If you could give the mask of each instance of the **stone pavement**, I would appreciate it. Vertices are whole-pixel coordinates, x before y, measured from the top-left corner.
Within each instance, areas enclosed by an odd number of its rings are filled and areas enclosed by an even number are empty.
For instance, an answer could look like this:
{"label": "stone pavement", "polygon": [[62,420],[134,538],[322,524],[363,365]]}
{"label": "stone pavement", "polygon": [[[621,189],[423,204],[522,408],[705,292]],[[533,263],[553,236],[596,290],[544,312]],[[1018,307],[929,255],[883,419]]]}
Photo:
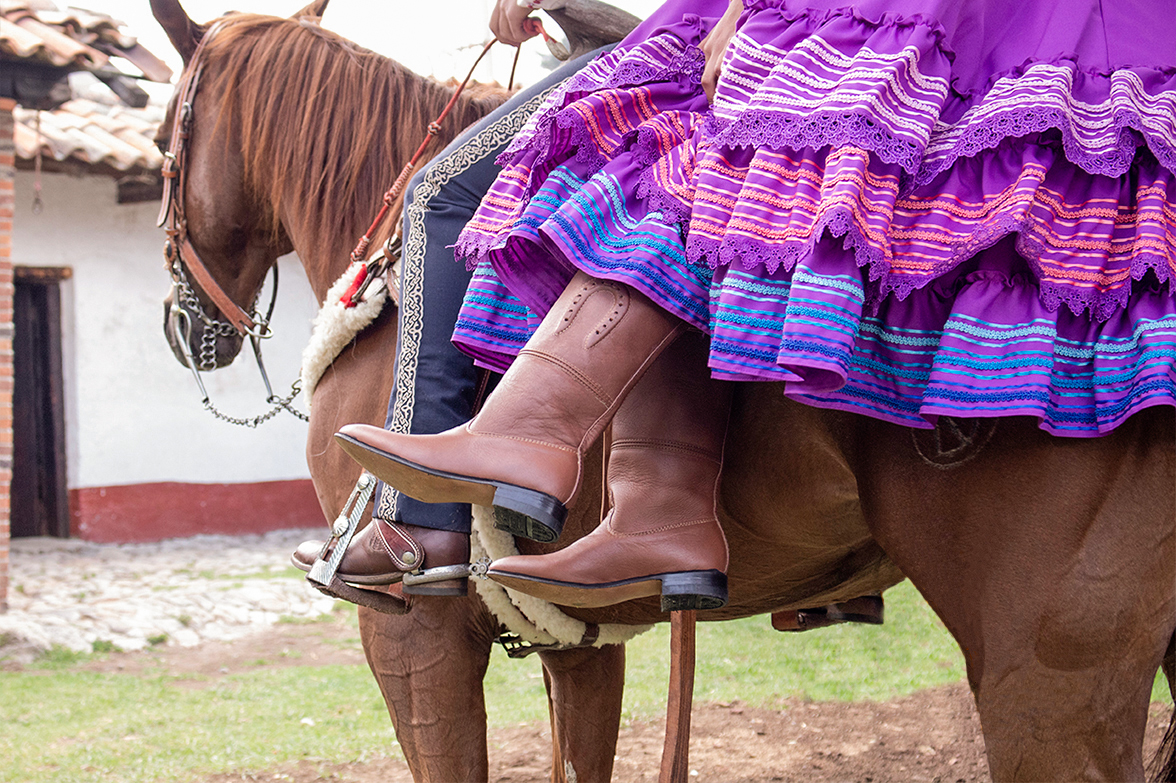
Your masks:
{"label": "stone pavement", "polygon": [[87,652],[108,643],[124,650],[139,650],[153,643],[192,646],[208,640],[231,640],[268,627],[283,617],[311,617],[330,612],[335,601],[313,590],[289,563],[289,555],[301,540],[325,537],[327,529],[285,530],[250,536],[201,536],[144,544],[99,544],[70,539],[22,538],[11,539],[9,611],[0,615],[0,660],[28,660],[54,645]]}

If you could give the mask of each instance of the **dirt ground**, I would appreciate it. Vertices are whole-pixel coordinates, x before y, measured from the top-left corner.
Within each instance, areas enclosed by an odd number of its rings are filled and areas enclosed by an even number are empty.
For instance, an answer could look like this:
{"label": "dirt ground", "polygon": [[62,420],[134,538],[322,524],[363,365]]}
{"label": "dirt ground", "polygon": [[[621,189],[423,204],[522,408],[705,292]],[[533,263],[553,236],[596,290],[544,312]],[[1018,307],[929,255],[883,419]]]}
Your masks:
{"label": "dirt ground", "polygon": [[[691,780],[730,783],[781,781],[880,783],[975,783],[990,781],[979,723],[967,685],[960,683],[924,691],[886,703],[786,702],[782,709],[754,709],[737,702],[694,705],[690,754]],[[339,622],[308,626],[284,626],[232,643],[211,643],[192,648],[165,648],[146,653],[121,653],[86,665],[92,670],[131,672],[162,669],[175,674],[198,673],[213,679],[194,687],[211,687],[217,677],[244,670],[257,671],[259,658],[273,662],[266,666],[363,664],[362,651],[338,642],[356,632]],[[396,758],[356,763],[301,762],[251,774],[213,775],[194,783],[286,782],[412,783],[406,763]],[[490,779],[512,783],[544,783],[549,780],[550,732],[545,722],[494,730],[490,736]],[[657,781],[663,736],[661,721],[637,722],[621,729],[613,780],[621,782]],[[1145,748],[1145,761],[1154,753],[1171,713],[1171,706],[1152,705]],[[296,659],[281,654],[293,646],[302,654]]]}

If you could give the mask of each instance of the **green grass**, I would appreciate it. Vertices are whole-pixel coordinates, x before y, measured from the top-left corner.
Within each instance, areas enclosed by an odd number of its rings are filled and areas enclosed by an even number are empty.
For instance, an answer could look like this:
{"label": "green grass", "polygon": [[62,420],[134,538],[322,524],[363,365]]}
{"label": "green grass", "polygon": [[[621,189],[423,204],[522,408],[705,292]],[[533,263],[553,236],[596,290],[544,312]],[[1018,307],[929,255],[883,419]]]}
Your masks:
{"label": "green grass", "polygon": [[[364,668],[351,665],[259,671],[225,678],[208,688],[190,687],[199,681],[176,684],[176,678],[97,674],[84,672],[59,673],[52,676],[4,675],[0,679],[0,722],[6,727],[0,734],[0,780],[27,783],[43,781],[119,781],[189,780],[199,774],[237,769],[262,769],[285,761],[310,758],[357,760],[372,752],[395,752],[392,730],[376,686]],[[312,718],[314,726],[303,724],[303,718]]]}
{"label": "green grass", "polygon": [[[789,697],[816,700],[887,700],[924,688],[961,680],[964,676],[963,655],[935,615],[908,582],[886,593],[886,623],[882,626],[844,625],[801,634],[775,632],[766,616],[731,623],[699,624],[695,696],[701,701],[729,701],[738,699],[753,706],[769,706]],[[660,626],[638,642],[644,654],[628,668],[649,672],[634,678],[639,684],[665,682],[668,676],[669,627]],[[632,696],[634,713],[642,713],[664,704],[665,691],[654,686],[647,695],[643,690]]]}
{"label": "green grass", "polygon": [[[697,633],[695,699],[700,702],[740,700],[752,706],[773,706],[789,696],[815,700],[883,700],[905,695],[919,689],[961,680],[964,676],[962,656],[951,637],[920,596],[907,582],[886,593],[886,624],[882,626],[843,626],[798,634],[776,632],[766,616],[725,623],[699,623]],[[628,644],[627,671],[623,711],[625,720],[652,717],[663,713],[669,664],[669,627],[664,623]],[[547,716],[538,661],[513,662],[496,649],[487,678],[487,694],[502,692],[507,701],[488,704],[491,721],[513,722],[539,720]]]}
{"label": "green grass", "polygon": [[[30,672],[0,674],[0,780],[6,783],[187,781],[204,774],[234,770],[259,770],[297,759],[348,761],[399,753],[382,700],[366,665],[263,669],[211,679],[195,675],[169,676],[157,668],[144,675],[79,672],[78,663],[93,657],[57,650]],[[789,696],[817,700],[885,700],[963,678],[962,656],[945,630],[913,588],[905,584],[887,592],[887,625],[840,627],[802,634],[782,634],[771,629],[768,617],[699,626],[695,698],[699,702],[740,700],[752,706],[773,706]],[[512,662],[496,647],[486,679],[486,702],[492,727],[547,719],[543,682],[537,657]],[[668,626],[662,625],[629,644],[624,720],[654,718],[663,713],[668,666]],[[325,618],[355,626],[355,612],[344,609]],[[1170,701],[1161,677],[1153,693],[1154,701]]]}
{"label": "green grass", "polygon": [[[699,623],[697,633],[695,700],[701,703],[739,700],[751,706],[775,706],[788,697],[812,700],[887,700],[946,683],[961,681],[965,676],[962,654],[938,618],[908,582],[886,592],[886,624],[879,626],[847,625],[798,634],[776,632],[766,616],[724,623]],[[512,662],[496,647],[486,679],[487,711],[492,726],[547,719],[541,669],[535,657]],[[626,683],[623,706],[623,720],[656,717],[664,712],[669,665],[669,627],[663,623],[627,645]],[[1170,703],[1166,681],[1158,674],[1151,700]]]}

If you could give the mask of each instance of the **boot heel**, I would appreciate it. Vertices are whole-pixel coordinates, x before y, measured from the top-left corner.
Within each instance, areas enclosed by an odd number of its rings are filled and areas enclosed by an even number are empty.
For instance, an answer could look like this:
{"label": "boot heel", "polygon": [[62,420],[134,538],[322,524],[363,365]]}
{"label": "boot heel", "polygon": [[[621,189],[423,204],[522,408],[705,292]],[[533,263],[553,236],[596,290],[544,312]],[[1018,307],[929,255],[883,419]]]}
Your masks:
{"label": "boot heel", "polygon": [[567,512],[563,504],[551,496],[524,488],[497,484],[493,502],[495,509],[495,527],[517,536],[544,543],[550,543],[558,539],[565,521]]}
{"label": "boot heel", "polygon": [[727,575],[719,571],[709,570],[667,574],[662,579],[661,608],[663,612],[690,610],[704,610],[721,608],[728,602]]}

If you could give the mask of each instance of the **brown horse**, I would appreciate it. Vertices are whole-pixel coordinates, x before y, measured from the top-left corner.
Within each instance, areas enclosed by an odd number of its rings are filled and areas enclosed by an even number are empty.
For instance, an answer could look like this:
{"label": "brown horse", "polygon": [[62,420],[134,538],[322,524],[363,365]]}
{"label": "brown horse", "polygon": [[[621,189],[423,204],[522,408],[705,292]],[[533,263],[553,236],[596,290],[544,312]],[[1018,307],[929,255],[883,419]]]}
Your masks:
{"label": "brown horse", "polygon": [[[1162,661],[1171,680],[1176,660],[1176,421],[1171,408],[1146,409],[1106,438],[1079,441],[1050,437],[1029,420],[943,421],[936,430],[916,431],[845,413],[813,409],[788,401],[770,384],[745,384],[737,392],[724,476],[721,518],[731,544],[730,604],[703,619],[723,619],[843,600],[911,578],[963,649],[985,736],[992,775],[999,780],[1142,780],[1142,741],[1151,684]],[[187,171],[186,217],[192,243],[233,302],[252,303],[271,264],[292,247],[298,251],[319,300],[347,265],[348,252],[387,182],[447,97],[444,90],[325,32],[304,17],[321,15],[324,0],[291,19],[232,16],[203,53],[203,86],[195,99]],[[499,623],[472,593],[468,599],[419,599],[403,617],[359,611],[364,646],[414,776],[421,781],[485,780],[488,775],[482,679]],[[611,775],[623,680],[622,646],[541,652],[553,721],[553,779],[607,780]],[[331,434],[346,422],[382,423],[391,380],[396,314],[389,308],[340,355],[315,389],[308,445],[309,466],[327,519],[335,518],[360,472],[332,443]],[[187,63],[204,33],[173,0],[152,0],[156,16]],[[666,619],[654,599],[574,614],[591,622],[647,623]],[[600,516],[598,500],[572,509],[563,542],[585,534]],[[218,341],[217,364],[231,361],[241,341]],[[467,103],[448,132],[489,108]],[[595,471],[582,498],[599,498],[600,476]]]}

